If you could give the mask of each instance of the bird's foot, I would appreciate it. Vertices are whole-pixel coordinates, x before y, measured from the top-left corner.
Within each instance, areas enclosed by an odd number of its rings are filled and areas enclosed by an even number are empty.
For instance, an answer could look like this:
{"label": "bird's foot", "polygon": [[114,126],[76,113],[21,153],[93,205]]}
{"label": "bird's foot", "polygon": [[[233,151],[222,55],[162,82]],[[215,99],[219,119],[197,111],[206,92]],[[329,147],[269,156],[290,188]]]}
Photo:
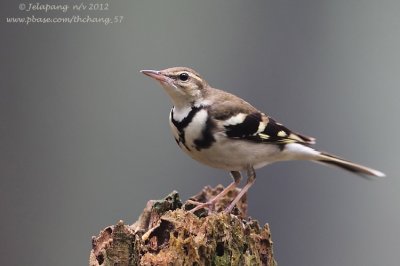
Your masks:
{"label": "bird's foot", "polygon": [[234,208],[235,208],[236,204],[235,202],[232,202],[229,206],[224,209],[224,212],[229,214],[230,213],[231,213]]}
{"label": "bird's foot", "polygon": [[211,200],[206,202],[200,202],[188,199],[187,202],[189,204],[197,206],[192,209],[188,211],[192,213],[193,213],[199,210],[204,209],[208,212],[208,213],[213,211],[214,209],[216,200],[214,199]]}

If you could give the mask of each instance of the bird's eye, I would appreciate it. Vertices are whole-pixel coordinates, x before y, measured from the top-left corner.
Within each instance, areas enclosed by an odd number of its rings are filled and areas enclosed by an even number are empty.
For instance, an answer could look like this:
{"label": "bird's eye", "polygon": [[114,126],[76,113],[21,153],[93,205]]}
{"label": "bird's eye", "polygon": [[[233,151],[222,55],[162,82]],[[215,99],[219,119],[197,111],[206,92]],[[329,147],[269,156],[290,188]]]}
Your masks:
{"label": "bird's eye", "polygon": [[179,79],[182,81],[186,81],[190,78],[189,77],[188,73],[184,72],[179,75]]}

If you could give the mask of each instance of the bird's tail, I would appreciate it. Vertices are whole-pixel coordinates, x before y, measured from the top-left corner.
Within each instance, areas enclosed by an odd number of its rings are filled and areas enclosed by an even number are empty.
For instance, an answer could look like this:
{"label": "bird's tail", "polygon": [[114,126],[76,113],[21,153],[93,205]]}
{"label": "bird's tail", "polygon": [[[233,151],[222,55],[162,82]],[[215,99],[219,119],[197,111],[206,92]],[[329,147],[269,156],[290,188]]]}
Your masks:
{"label": "bird's tail", "polygon": [[377,170],[364,166],[345,160],[334,155],[323,152],[321,152],[315,161],[316,162],[321,163],[327,165],[331,165],[339,167],[343,169],[362,176],[365,177],[375,176],[378,177],[383,177],[386,175],[385,174]]}

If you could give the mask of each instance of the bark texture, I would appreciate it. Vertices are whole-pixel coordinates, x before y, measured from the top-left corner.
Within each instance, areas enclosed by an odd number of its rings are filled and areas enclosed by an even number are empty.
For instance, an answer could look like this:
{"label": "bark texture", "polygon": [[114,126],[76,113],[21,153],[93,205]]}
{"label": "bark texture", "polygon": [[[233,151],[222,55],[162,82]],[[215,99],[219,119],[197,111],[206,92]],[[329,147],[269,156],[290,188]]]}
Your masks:
{"label": "bark texture", "polygon": [[[92,238],[92,248],[89,261],[89,266],[130,265],[259,265],[277,266],[276,262],[273,257],[272,241],[268,224],[260,227],[257,221],[246,216],[247,205],[245,196],[230,215],[222,211],[237,194],[238,190],[231,192],[214,205],[211,212],[200,210],[194,214],[188,211],[195,206],[188,203],[183,205],[179,198],[179,194],[175,191],[162,200],[152,200],[148,202],[146,207],[136,222],[131,225],[126,225],[122,220],[115,225],[106,227],[98,236]],[[214,188],[206,187],[197,195],[190,199],[197,201],[204,202],[210,199],[223,189],[222,185]]]}

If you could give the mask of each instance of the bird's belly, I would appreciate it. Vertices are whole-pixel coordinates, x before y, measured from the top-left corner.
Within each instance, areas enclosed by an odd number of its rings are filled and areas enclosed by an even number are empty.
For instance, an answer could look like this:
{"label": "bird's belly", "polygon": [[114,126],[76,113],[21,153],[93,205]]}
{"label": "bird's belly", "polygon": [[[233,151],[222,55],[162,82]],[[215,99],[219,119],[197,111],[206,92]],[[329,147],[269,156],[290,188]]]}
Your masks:
{"label": "bird's belly", "polygon": [[212,146],[206,149],[198,150],[190,146],[187,149],[184,145],[179,145],[190,157],[206,165],[216,168],[232,171],[239,171],[247,169],[248,166],[252,166],[257,169],[275,161],[281,160],[281,153],[279,148],[275,145],[255,143],[249,141],[229,139],[224,136],[217,137]]}

